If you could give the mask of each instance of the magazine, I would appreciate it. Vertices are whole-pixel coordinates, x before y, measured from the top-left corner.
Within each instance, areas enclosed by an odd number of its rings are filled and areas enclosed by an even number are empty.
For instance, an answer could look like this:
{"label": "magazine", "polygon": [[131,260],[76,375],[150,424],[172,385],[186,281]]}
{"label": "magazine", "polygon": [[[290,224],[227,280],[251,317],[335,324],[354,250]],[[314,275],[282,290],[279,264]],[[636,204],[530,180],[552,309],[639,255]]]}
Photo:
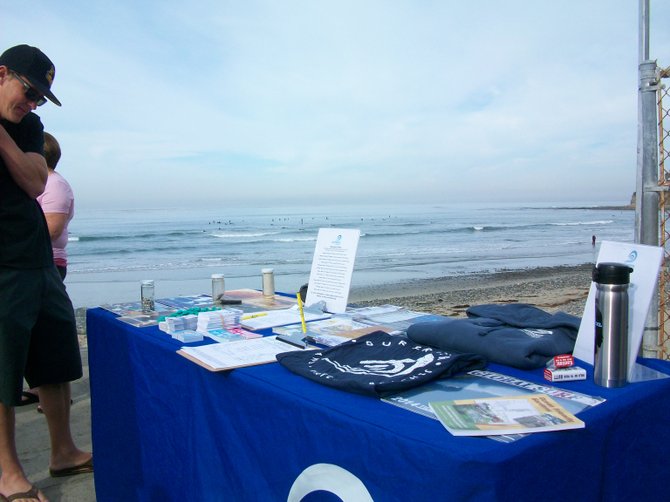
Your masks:
{"label": "magazine", "polygon": [[[355,321],[350,316],[335,315],[332,318],[308,322],[306,327],[307,331],[303,336],[307,337],[309,341],[330,347],[364,335],[377,330],[390,331],[389,329],[382,326],[373,326]],[[291,325],[273,328],[273,333],[279,335],[292,335],[301,333],[302,329],[300,323]]]}
{"label": "magazine", "polygon": [[[580,393],[548,385],[531,382],[499,373],[485,370],[474,370],[465,374],[445,379],[435,380],[415,388],[382,398],[385,402],[425,416],[437,420],[436,416],[428,403],[441,401],[498,397],[507,397],[519,395],[544,394],[551,396],[558,404],[574,415],[584,410],[605,402],[604,398]],[[511,442],[525,436],[522,433],[506,436],[495,436],[491,438],[498,441]]]}
{"label": "magazine", "polygon": [[211,296],[202,294],[198,295],[185,295],[158,299],[156,302],[176,309],[207,308],[215,306],[212,300]]}
{"label": "magazine", "polygon": [[165,315],[174,311],[175,309],[169,306],[158,303],[160,302],[155,302],[154,311],[148,313],[142,311],[142,305],[140,301],[133,302],[129,302],[109,304],[101,304],[99,307],[120,316],[134,316],[150,314],[155,312],[161,315]]}
{"label": "magazine", "polygon": [[559,405],[549,396],[542,394],[531,394],[511,397],[483,398],[433,402],[429,403],[431,408],[444,426],[453,436],[484,436],[555,431],[582,428],[586,427],[584,423]]}
{"label": "magazine", "polygon": [[137,302],[130,302],[111,304],[103,304],[99,307],[118,315],[117,320],[131,325],[137,327],[141,327],[154,326],[158,324],[158,319],[174,311],[171,307],[155,302],[155,310],[148,312],[143,312],[141,302]]}
{"label": "magazine", "polygon": [[225,292],[225,298],[242,300],[242,304],[241,308],[246,312],[253,311],[248,307],[254,307],[254,310],[261,310],[265,311],[270,310],[287,309],[297,304],[297,298],[275,294],[275,296],[270,298],[264,297],[261,291],[250,289],[240,289],[236,290],[229,290]]}
{"label": "magazine", "polygon": [[351,316],[354,321],[373,326],[382,326],[386,328],[385,331],[397,331],[404,332],[413,324],[420,322],[424,322],[444,320],[442,316],[409,310],[405,308],[392,305],[383,305],[378,307],[370,307],[354,308],[347,310],[347,315]]}

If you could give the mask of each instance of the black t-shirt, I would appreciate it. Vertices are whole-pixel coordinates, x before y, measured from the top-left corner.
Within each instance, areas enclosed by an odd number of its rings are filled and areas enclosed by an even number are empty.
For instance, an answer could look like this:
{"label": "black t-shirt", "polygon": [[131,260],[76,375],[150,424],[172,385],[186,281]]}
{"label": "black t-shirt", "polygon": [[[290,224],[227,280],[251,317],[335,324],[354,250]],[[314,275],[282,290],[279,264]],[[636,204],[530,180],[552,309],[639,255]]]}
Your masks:
{"label": "black t-shirt", "polygon": [[[1,156],[0,159],[0,267],[31,269],[50,266],[53,262],[51,243],[44,215],[37,201],[29,197],[14,181]],[[0,123],[22,151],[43,154],[43,126],[37,114],[29,113],[18,125],[1,119]]]}

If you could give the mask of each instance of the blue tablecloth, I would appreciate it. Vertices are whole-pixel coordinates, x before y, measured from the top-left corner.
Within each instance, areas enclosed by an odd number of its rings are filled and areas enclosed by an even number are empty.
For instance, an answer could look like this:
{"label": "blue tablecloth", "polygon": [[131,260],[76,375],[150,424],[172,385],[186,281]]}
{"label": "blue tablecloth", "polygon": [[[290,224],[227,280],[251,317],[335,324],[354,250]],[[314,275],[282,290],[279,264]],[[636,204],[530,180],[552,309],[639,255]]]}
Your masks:
{"label": "blue tablecloth", "polygon": [[[182,345],[155,327],[135,328],[116,320],[114,315],[101,309],[91,309],[87,314],[96,495],[98,501],[152,501],[156,500],[255,501],[286,500],[292,486],[305,470],[319,463],[335,485],[345,470],[377,501],[494,500],[666,500],[667,452],[670,445],[670,379],[631,384],[621,389],[607,389],[593,385],[590,371],[586,381],[560,383],[556,386],[607,398],[607,402],[579,414],[586,424],[586,429],[531,435],[508,445],[485,438],[453,437],[436,421],[371,398],[328,388],[292,374],[277,363],[217,373],[210,372],[174,353]],[[541,370],[523,371],[491,364],[489,369],[528,380],[544,382]],[[670,363],[645,359],[646,364],[670,374]],[[308,496],[306,500],[335,500],[332,495],[321,491]],[[327,475],[313,477],[316,487],[329,485]]]}

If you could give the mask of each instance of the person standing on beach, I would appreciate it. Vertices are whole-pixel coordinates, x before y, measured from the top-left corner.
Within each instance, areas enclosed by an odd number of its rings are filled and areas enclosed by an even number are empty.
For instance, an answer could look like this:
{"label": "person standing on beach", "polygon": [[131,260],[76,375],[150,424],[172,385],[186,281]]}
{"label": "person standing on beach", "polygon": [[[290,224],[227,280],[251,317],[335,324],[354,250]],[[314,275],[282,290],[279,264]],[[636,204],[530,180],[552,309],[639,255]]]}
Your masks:
{"label": "person standing on beach", "polygon": [[32,112],[48,99],[56,105],[61,105],[50,89],[55,75],[55,67],[48,57],[37,48],[26,45],[17,45],[0,54],[0,233],[2,240],[0,247],[0,472],[0,499],[48,500],[28,479],[18,457],[15,438],[15,406],[20,404],[24,375],[29,386],[39,388],[40,399],[46,417],[51,441],[50,475],[57,477],[93,471],[92,454],[77,449],[70,430],[70,382],[83,376],[73,308],[54,262],[47,224],[36,198],[43,192],[47,178],[47,168],[43,155],[43,127],[39,117]]}
{"label": "person standing on beach", "polygon": [[51,240],[55,265],[64,281],[67,271],[67,254],[65,249],[68,241],[68,225],[74,215],[74,196],[72,188],[65,178],[55,170],[61,156],[61,150],[58,141],[51,134],[44,132],[44,155],[48,171],[48,176],[44,192],[37,199],[44,213]]}
{"label": "person standing on beach", "polygon": [[[44,132],[44,155],[48,171],[48,176],[44,192],[36,198],[44,213],[51,241],[55,265],[63,281],[67,272],[67,255],[65,250],[68,240],[68,225],[74,215],[74,195],[71,187],[65,178],[55,171],[61,156],[61,150],[58,141],[51,134]],[[37,389],[31,389],[23,392],[21,405],[36,403],[39,399]],[[36,410],[42,412],[41,404]]]}

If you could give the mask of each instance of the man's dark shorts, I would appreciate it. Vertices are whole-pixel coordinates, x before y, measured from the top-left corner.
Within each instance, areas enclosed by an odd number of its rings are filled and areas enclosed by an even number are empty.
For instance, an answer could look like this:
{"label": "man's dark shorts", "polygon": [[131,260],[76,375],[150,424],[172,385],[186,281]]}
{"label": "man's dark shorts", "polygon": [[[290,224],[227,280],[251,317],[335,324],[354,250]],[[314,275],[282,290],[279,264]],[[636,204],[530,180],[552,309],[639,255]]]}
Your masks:
{"label": "man's dark shorts", "polygon": [[57,269],[53,266],[48,268],[24,270],[0,267],[0,401],[9,406],[15,406],[20,403],[24,376],[30,389],[45,384],[65,383],[82,377],[82,367],[73,308]]}

